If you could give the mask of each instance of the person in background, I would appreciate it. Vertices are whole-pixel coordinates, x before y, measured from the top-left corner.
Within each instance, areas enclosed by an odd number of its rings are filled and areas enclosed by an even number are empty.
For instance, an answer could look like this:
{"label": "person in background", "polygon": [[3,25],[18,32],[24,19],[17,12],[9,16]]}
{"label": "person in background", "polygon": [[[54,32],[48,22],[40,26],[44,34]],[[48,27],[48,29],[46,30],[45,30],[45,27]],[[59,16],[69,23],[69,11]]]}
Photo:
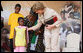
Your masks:
{"label": "person in background", "polygon": [[74,14],[75,19],[80,19],[80,12],[78,12],[78,10],[79,8],[75,6],[74,9],[73,16]]}
{"label": "person in background", "polygon": [[67,22],[63,23],[62,23],[60,27],[61,27],[60,30],[60,44],[61,52],[65,46],[66,48],[67,36],[68,34],[73,33],[73,28],[71,24]]}
{"label": "person in background", "polygon": [[8,29],[4,28],[2,28],[1,31],[1,52],[10,52],[10,46],[9,48],[10,42],[7,34],[9,33]]}
{"label": "person in background", "polygon": [[10,13],[8,24],[10,27],[10,37],[9,35],[10,43],[10,47],[12,53],[13,51],[13,42],[14,30],[15,27],[18,26],[18,18],[21,17],[25,17],[23,15],[19,13],[21,9],[21,5],[20,4],[16,4],[15,7],[15,12],[11,14]]}
{"label": "person in background", "polygon": [[78,12],[78,10],[79,8],[75,6],[74,9],[74,11],[69,14],[69,19],[71,17],[73,19],[78,19],[79,21],[80,17],[80,12]]}
{"label": "person in background", "polygon": [[1,30],[4,26],[4,19],[5,18],[1,17]]}
{"label": "person in background", "polygon": [[[30,51],[30,52],[35,52],[40,50],[40,51],[44,51],[43,44],[42,42],[44,42],[42,41],[43,40],[43,33],[44,31],[43,31],[43,28],[44,28],[42,24],[41,28],[38,30],[37,31],[29,31],[29,37],[30,39],[29,39],[29,45],[27,49],[28,49],[28,51]],[[38,14],[37,13],[33,12],[32,7],[31,7],[30,14],[24,18],[25,21],[24,21],[24,24],[25,26],[30,27],[33,26],[37,24]],[[33,49],[29,49],[30,48],[34,47],[35,48],[34,50]],[[40,33],[41,32],[41,33]],[[35,47],[34,46],[35,46]],[[42,47],[41,46],[42,46]],[[42,48],[43,48],[43,49]]]}
{"label": "person in background", "polygon": [[74,4],[71,2],[67,2],[65,5],[64,9],[65,13],[65,18],[68,19],[70,13],[73,12]]}
{"label": "person in background", "polygon": [[76,19],[75,18],[73,12],[70,13],[68,18]]}
{"label": "person in background", "polygon": [[44,29],[45,25],[44,27],[43,23],[39,30],[36,30],[38,31],[34,34],[38,35],[38,39],[36,47],[36,50],[39,52],[44,52],[45,48],[45,44],[43,43],[44,37]]}
{"label": "person in background", "polygon": [[65,21],[66,19],[65,15],[65,11],[61,11],[60,15],[61,15],[62,20]]}
{"label": "person in background", "polygon": [[65,47],[66,39],[67,27],[65,23],[63,23],[62,25],[61,23],[60,30],[60,35],[59,33],[60,37],[60,50],[61,52],[64,47]]}
{"label": "person in background", "polygon": [[[35,21],[36,23],[38,16],[37,18],[38,15],[32,11],[32,6],[29,14],[29,15],[24,18],[24,26],[29,27],[31,27],[35,25]],[[29,45],[27,49],[28,52],[31,52],[30,48],[31,46],[31,44],[33,38],[35,43],[36,34],[35,36],[35,31],[28,31],[29,33],[29,44],[27,45]]]}
{"label": "person in background", "polygon": [[[1,15],[1,30],[4,26],[4,19]],[[1,6],[1,11],[3,11],[2,4]]]}

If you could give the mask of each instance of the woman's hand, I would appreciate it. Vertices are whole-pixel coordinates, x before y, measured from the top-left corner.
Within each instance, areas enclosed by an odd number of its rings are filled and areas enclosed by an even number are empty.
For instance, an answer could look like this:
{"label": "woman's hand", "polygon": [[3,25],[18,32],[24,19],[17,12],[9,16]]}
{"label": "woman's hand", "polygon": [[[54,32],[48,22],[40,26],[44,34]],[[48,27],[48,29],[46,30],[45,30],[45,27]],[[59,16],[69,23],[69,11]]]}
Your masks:
{"label": "woman's hand", "polygon": [[53,25],[48,25],[46,28],[50,30],[56,26]]}

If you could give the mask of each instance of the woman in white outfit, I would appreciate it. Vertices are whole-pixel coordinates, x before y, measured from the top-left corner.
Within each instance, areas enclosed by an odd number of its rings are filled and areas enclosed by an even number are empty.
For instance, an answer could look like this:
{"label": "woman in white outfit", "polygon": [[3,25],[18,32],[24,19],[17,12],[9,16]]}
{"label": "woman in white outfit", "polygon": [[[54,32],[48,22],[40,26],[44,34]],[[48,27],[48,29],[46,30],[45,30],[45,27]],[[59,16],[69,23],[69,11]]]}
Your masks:
{"label": "woman in white outfit", "polygon": [[37,15],[39,16],[37,25],[29,28],[28,30],[34,30],[34,31],[38,29],[39,29],[42,24],[45,24],[45,22],[51,19],[54,19],[52,18],[56,16],[57,17],[57,21],[52,24],[47,26],[48,27],[45,26],[44,34],[45,44],[45,52],[60,52],[59,43],[59,30],[60,26],[59,28],[61,22],[61,18],[59,14],[54,10],[49,8],[46,8],[42,3],[38,2],[39,3],[35,3],[33,6],[33,11],[39,14]]}

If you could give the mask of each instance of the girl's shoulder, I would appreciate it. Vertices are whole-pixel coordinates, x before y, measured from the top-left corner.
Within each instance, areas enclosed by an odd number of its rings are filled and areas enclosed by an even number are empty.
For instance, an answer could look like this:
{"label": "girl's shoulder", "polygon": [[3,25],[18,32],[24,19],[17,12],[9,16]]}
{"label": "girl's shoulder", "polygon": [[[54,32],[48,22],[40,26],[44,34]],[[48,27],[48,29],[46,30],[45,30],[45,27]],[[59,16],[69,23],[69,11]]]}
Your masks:
{"label": "girl's shoulder", "polygon": [[28,27],[24,26],[17,26],[16,25],[15,30],[22,29],[28,30]]}
{"label": "girl's shoulder", "polygon": [[28,29],[28,27],[26,26],[17,26],[17,28],[23,28]]}
{"label": "girl's shoulder", "polygon": [[28,28],[25,26],[17,26],[15,27],[22,28]]}

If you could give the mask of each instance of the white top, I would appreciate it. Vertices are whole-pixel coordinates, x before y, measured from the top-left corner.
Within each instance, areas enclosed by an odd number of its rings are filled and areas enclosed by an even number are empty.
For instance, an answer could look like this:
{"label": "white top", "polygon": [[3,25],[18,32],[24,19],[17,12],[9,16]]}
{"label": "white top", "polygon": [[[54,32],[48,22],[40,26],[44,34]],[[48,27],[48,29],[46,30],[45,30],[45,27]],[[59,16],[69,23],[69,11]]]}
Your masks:
{"label": "white top", "polygon": [[54,23],[52,24],[55,25],[57,27],[59,27],[61,22],[61,16],[54,10],[49,8],[45,8],[44,13],[43,15],[38,14],[38,21],[37,25],[36,25],[32,27],[30,27],[34,30],[35,30],[41,27],[42,23],[43,25],[45,20],[46,22],[49,18],[50,20],[50,17],[55,16],[59,19]]}

